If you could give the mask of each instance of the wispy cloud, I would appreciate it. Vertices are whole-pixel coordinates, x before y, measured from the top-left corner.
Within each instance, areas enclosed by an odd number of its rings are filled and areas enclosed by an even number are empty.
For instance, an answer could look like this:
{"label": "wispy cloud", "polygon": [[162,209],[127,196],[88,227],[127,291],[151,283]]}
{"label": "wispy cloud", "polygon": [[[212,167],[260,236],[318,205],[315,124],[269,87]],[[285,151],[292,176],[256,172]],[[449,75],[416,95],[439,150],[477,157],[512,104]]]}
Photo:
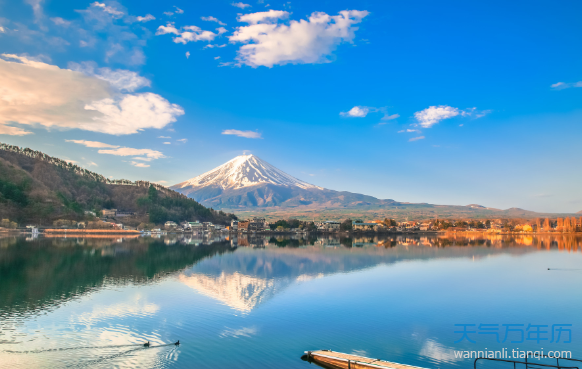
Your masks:
{"label": "wispy cloud", "polygon": [[167,145],[171,145],[171,142],[163,142],[163,144]]}
{"label": "wispy cloud", "polygon": [[116,145],[112,145],[100,142],[95,141],[79,140],[65,140],[66,142],[70,142],[86,146],[86,147],[95,148],[118,148],[121,146]]}
{"label": "wispy cloud", "polygon": [[169,136],[159,136],[156,138],[167,139],[171,139],[171,137]]}
{"label": "wispy cloud", "polygon": [[410,137],[409,142],[411,142],[419,140],[425,139],[425,137],[424,136],[420,136],[418,137],[411,138]]}
{"label": "wispy cloud", "polygon": [[244,131],[233,129],[229,129],[227,130],[223,130],[222,133],[224,135],[233,135],[246,138],[258,139],[262,139],[261,133],[253,131]]}
{"label": "wispy cloud", "polygon": [[353,118],[362,118],[366,117],[370,113],[382,113],[385,115],[381,119],[382,121],[386,121],[395,119],[401,116],[398,114],[389,115],[387,112],[388,107],[381,107],[359,106],[355,106],[347,112],[340,112],[340,117]]}
{"label": "wispy cloud", "polygon": [[[64,140],[67,142],[71,142],[92,148],[99,148],[98,153],[101,154],[106,154],[118,156],[135,156],[131,159],[135,160],[146,161],[151,161],[156,159],[165,158],[162,152],[156,150],[146,149],[140,149],[125,147],[121,147],[117,145],[112,145],[96,141],[76,140]],[[142,167],[146,167],[143,165],[137,165],[132,161],[132,165]]]}
{"label": "wispy cloud", "polygon": [[103,154],[108,154],[118,156],[144,156],[148,158],[154,159],[165,158],[162,152],[156,150],[146,149],[138,149],[126,147],[121,147],[113,149],[102,149],[98,150],[98,153]]}
{"label": "wispy cloud", "polygon": [[185,143],[189,140],[185,138],[176,140],[176,141],[181,143]]}
{"label": "wispy cloud", "polygon": [[251,6],[250,4],[246,4],[241,2],[234,2],[230,4],[233,6],[242,9],[244,9]]}
{"label": "wispy cloud", "polygon": [[401,116],[398,114],[393,114],[391,115],[386,115],[380,119],[386,121],[388,120],[391,120],[399,118]]}
{"label": "wispy cloud", "polygon": [[580,81],[578,82],[567,83],[563,82],[558,82],[554,84],[551,85],[551,88],[555,90],[561,90],[569,88],[573,88],[582,87],[582,81]]}
{"label": "wispy cloud", "polygon": [[150,165],[148,164],[146,164],[142,162],[131,161],[130,164],[136,167],[145,168],[150,167]]}
{"label": "wispy cloud", "polygon": [[215,17],[211,16],[205,17],[204,16],[200,18],[204,21],[210,21],[218,23],[219,25],[226,26],[226,23],[222,22],[218,19]]}

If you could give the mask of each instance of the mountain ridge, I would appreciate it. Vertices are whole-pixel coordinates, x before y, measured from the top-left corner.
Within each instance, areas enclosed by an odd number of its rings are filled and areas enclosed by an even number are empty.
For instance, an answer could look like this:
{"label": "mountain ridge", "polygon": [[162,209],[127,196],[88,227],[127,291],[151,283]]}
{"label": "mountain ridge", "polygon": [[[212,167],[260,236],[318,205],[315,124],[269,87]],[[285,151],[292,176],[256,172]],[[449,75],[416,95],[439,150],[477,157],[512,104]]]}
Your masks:
{"label": "mountain ridge", "polygon": [[286,173],[254,155],[241,155],[205,173],[169,187],[209,207],[242,213],[246,216],[256,215],[272,219],[283,219],[291,216],[300,219],[312,219],[317,217],[321,219],[370,218],[376,219],[385,217],[400,218],[414,217],[418,220],[437,217],[498,218],[531,218],[539,216],[555,216],[559,214],[539,213],[514,207],[505,210],[488,207],[474,203],[466,205],[443,205],[424,203],[413,203],[396,201],[392,199],[379,199],[372,196],[349,192],[332,190],[307,183]]}
{"label": "mountain ridge", "polygon": [[97,211],[114,208],[127,212],[133,212],[137,216],[124,218],[124,224],[147,222],[158,224],[171,220],[177,222],[187,220],[209,221],[226,224],[236,216],[206,208],[194,200],[166,187],[146,181],[111,180],[73,164],[38,151],[0,143],[0,217],[23,223],[31,222],[35,224],[46,225],[57,219],[82,220],[86,217],[84,211]]}

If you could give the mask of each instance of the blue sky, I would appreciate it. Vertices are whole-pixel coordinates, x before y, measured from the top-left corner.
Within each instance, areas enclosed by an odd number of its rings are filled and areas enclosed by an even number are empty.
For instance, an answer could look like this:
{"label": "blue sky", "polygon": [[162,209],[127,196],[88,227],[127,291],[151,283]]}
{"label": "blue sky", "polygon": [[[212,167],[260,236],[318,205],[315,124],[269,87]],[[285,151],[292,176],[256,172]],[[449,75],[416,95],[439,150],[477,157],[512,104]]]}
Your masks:
{"label": "blue sky", "polygon": [[204,2],[0,0],[0,141],[35,149],[66,159],[113,178],[144,179],[171,185],[205,172],[246,151],[256,155],[296,177],[323,187],[406,201],[464,205],[474,203],[497,208],[519,207],[537,211],[572,212],[582,210],[582,183],[580,140],[582,136],[582,22],[578,21],[582,5],[579,1],[543,2],[319,1],[222,1]]}

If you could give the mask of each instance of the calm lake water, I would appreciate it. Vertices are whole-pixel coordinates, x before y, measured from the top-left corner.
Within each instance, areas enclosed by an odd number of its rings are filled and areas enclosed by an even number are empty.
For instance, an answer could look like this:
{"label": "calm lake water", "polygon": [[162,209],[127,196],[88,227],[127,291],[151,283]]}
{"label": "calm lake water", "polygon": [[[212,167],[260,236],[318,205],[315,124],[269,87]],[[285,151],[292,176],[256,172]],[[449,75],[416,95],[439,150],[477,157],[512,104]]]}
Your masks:
{"label": "calm lake water", "polygon": [[[473,368],[473,360],[455,358],[454,350],[567,350],[575,357],[582,358],[582,239],[564,236],[530,237],[495,237],[491,238],[435,237],[349,238],[312,238],[266,237],[227,239],[139,238],[129,239],[93,238],[0,238],[0,368],[312,368],[299,358],[305,350],[328,349],[430,368]],[[550,342],[553,324],[572,324],[563,331],[559,342]],[[469,339],[455,343],[462,337],[456,324],[474,324]],[[523,324],[524,341],[518,344],[520,332],[507,331],[505,324]],[[532,335],[535,325],[547,325],[547,334]],[[180,340],[181,345],[155,347]],[[152,348],[137,346],[150,340]],[[485,368],[502,367],[498,365],[481,365]]]}

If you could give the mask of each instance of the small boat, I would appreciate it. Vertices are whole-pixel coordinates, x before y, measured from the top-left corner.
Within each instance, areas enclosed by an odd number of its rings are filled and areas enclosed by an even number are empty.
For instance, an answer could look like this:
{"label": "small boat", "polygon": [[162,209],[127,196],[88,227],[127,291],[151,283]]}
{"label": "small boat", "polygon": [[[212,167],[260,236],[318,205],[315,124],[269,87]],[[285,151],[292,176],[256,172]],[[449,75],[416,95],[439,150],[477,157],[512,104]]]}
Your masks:
{"label": "small boat", "polygon": [[318,350],[316,351],[307,351],[300,359],[317,364],[325,368],[334,369],[418,369],[427,369],[420,367],[402,364],[376,359],[368,358],[360,356],[336,352],[329,350]]}

